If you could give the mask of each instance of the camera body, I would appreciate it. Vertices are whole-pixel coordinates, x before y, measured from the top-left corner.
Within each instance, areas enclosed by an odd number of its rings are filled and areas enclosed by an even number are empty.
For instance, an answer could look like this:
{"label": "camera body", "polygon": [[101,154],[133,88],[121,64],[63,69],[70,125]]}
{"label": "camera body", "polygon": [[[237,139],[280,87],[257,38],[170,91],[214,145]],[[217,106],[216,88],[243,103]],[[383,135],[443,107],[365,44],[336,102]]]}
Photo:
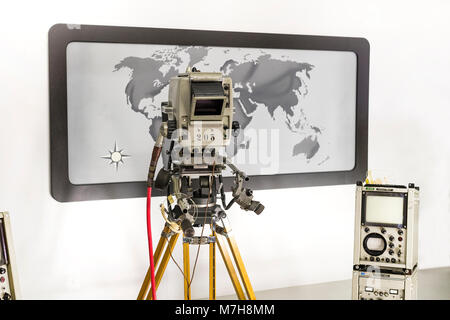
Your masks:
{"label": "camera body", "polygon": [[[233,118],[233,91],[231,78],[225,77],[220,73],[199,72],[194,69],[188,70],[188,71],[175,77],[170,80],[168,102],[162,105],[162,112],[163,122],[167,121],[168,125],[168,136],[177,141],[178,148],[182,148],[185,155],[188,154],[204,152],[209,149],[213,150],[217,148],[225,147],[230,142]],[[171,135],[175,132],[175,136]]]}

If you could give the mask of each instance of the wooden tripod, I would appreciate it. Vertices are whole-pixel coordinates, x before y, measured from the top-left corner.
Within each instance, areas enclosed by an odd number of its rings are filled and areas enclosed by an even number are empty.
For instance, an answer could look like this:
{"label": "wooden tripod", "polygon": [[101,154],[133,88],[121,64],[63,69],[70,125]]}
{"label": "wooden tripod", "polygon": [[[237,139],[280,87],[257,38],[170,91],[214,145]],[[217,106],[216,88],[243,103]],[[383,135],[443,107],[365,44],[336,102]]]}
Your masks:
{"label": "wooden tripod", "polygon": [[[220,252],[238,298],[241,300],[255,300],[255,295],[235,240],[230,231],[225,228],[215,226],[211,232],[211,236],[202,238],[198,237],[188,238],[183,238],[183,261],[184,283],[184,296],[185,300],[191,300],[191,292],[189,283],[190,277],[189,245],[196,243],[209,244],[209,300],[216,300],[216,251],[215,244],[217,243]],[[171,231],[167,223],[166,223],[154,254],[154,262],[156,270],[155,281],[156,291],[160,283],[170,258],[172,251],[176,244],[179,234]],[[139,300],[152,300],[151,288],[150,268],[146,275],[137,298]],[[230,249],[235,263],[246,293],[245,295],[240,282],[225,244],[227,242]],[[164,247],[166,247],[163,256],[162,254]]]}

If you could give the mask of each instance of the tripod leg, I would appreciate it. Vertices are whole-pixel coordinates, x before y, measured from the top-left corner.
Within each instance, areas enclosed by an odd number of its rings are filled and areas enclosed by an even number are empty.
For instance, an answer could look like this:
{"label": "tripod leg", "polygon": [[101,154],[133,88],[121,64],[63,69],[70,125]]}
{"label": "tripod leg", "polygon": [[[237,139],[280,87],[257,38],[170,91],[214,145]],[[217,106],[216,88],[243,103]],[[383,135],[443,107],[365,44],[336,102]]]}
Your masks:
{"label": "tripod leg", "polygon": [[[166,242],[166,236],[169,232],[170,230],[167,225],[166,225],[163,230],[161,236],[154,254],[154,267],[157,268],[159,260],[160,259],[162,250]],[[142,300],[146,297],[145,296],[150,288],[151,284],[150,271],[150,267],[149,267],[137,298],[137,300]]]}
{"label": "tripod leg", "polygon": [[[178,233],[174,233],[170,239],[163,256],[160,264],[157,270],[155,278],[155,282],[156,290],[157,290],[170,258],[170,255],[174,248],[179,235]],[[152,298],[151,291],[150,289],[149,293],[146,298],[147,300],[151,300]]]}
{"label": "tripod leg", "polygon": [[[209,259],[209,300],[215,300],[216,298],[216,257],[215,246],[215,242],[210,242],[209,245],[209,254],[210,252]],[[215,232],[212,232],[212,237],[216,238]]]}
{"label": "tripod leg", "polygon": [[255,300],[256,298],[249,278],[244,265],[243,260],[238,249],[236,242],[233,236],[229,234],[227,236],[227,240],[229,245],[236,264],[238,270],[242,280],[244,286],[248,296],[249,300]]}
{"label": "tripod leg", "polygon": [[191,293],[189,281],[190,281],[190,269],[189,248],[189,242],[184,242],[183,240],[183,262],[184,282],[184,296],[185,300],[190,300],[191,298]]}
{"label": "tripod leg", "polygon": [[241,286],[235,270],[230,257],[223,241],[221,235],[217,234],[216,238],[218,247],[223,259],[228,272],[235,290],[237,295],[240,300],[244,300],[246,299],[245,295]]}

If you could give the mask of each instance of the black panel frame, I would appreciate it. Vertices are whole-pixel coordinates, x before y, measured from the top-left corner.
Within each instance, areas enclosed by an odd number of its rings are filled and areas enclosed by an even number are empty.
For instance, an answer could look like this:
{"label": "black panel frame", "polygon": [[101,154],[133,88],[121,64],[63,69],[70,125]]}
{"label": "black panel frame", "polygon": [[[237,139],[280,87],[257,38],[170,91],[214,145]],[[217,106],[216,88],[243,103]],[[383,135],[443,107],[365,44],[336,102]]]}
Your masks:
{"label": "black panel frame", "polygon": [[[339,51],[350,51],[355,53],[357,57],[356,131],[355,140],[355,165],[352,170],[343,171],[265,175],[252,176],[248,183],[249,187],[256,190],[261,189],[286,188],[343,184],[352,184],[359,180],[363,180],[367,172],[368,136],[369,61],[370,42],[363,38],[260,33],[213,31],[106,26],[57,24],[50,28],[48,35],[49,63],[50,144],[51,172],[51,194],[59,202],[140,197],[146,197],[146,182],[131,182],[76,185],[70,182],[68,172],[67,93],[67,81],[66,48],[69,43],[74,42],[123,43],[136,44],[187,45],[287,49]],[[233,178],[223,178],[227,190],[229,190]],[[155,190],[152,196],[163,196],[161,192]]]}

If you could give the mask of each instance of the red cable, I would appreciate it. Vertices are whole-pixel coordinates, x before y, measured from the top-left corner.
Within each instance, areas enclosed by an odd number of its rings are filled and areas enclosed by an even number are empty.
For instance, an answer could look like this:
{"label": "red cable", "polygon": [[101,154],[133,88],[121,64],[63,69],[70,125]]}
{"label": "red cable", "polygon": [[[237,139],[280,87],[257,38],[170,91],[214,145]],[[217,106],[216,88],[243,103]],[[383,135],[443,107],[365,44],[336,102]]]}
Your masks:
{"label": "red cable", "polygon": [[156,291],[155,280],[154,263],[153,248],[152,243],[151,222],[151,192],[152,188],[148,186],[147,191],[147,223],[148,245],[149,249],[150,265],[151,279],[152,299],[156,301]]}

